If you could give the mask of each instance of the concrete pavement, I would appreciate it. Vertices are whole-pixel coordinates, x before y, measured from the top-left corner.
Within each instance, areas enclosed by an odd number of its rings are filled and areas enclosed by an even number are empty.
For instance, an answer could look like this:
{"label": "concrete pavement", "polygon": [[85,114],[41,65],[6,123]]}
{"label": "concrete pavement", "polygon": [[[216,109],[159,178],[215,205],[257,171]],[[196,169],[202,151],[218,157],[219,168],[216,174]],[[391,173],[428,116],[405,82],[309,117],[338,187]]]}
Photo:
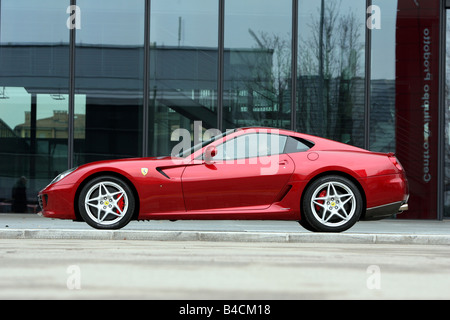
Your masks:
{"label": "concrete pavement", "polygon": [[[287,309],[272,301],[289,299],[287,316],[299,311],[298,300],[391,299],[426,299],[441,300],[450,298],[450,246],[430,245],[303,243],[279,243],[182,241],[53,240],[41,239],[0,239],[0,299],[28,300],[33,299],[45,300],[80,299],[122,300],[126,299],[141,300],[224,300],[224,304],[246,304],[236,300],[265,300],[263,304],[270,304],[273,311],[267,318],[283,318],[279,311]],[[159,308],[170,320],[172,307],[145,305],[154,315]],[[197,306],[205,306],[205,301],[196,301]],[[233,314],[215,318],[233,318]],[[266,317],[253,314],[258,319]]]}
{"label": "concrete pavement", "polygon": [[289,221],[195,221],[189,220],[172,222],[168,221],[132,222],[121,230],[96,230],[81,222],[77,222],[44,218],[33,214],[0,214],[0,239],[79,239],[102,240],[141,240],[164,241],[213,241],[246,242],[308,243],[328,243],[405,244],[450,245],[450,220],[441,221],[388,219],[377,221],[361,221],[348,231],[339,234],[321,233],[312,233],[302,228],[297,222]]}

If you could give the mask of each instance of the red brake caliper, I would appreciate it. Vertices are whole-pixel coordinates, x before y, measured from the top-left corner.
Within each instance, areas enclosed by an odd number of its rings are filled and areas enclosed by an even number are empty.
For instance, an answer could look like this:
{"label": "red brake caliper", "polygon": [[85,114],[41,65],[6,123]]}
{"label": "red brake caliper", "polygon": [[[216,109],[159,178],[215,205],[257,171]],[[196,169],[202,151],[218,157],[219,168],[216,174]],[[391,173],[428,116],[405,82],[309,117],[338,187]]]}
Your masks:
{"label": "red brake caliper", "polygon": [[[318,197],[325,197],[327,195],[326,190],[323,190],[319,195]],[[323,200],[317,200],[318,203],[323,204],[326,202]],[[316,210],[319,211],[320,211],[321,207],[320,206],[316,204]]]}
{"label": "red brake caliper", "polygon": [[[122,196],[118,203],[117,202],[118,207],[121,209],[122,213],[125,206],[124,198],[123,195]],[[119,210],[116,210],[116,213],[120,214]],[[120,197],[120,195],[117,196]]]}

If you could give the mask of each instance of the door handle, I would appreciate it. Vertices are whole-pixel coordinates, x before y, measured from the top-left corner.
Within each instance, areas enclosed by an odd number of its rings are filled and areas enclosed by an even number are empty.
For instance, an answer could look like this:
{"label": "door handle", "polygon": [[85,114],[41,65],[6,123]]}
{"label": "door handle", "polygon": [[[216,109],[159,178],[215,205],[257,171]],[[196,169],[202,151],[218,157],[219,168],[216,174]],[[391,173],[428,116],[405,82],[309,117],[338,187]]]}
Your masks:
{"label": "door handle", "polygon": [[288,161],[286,160],[280,160],[279,163],[279,165],[283,165],[284,166],[288,164]]}

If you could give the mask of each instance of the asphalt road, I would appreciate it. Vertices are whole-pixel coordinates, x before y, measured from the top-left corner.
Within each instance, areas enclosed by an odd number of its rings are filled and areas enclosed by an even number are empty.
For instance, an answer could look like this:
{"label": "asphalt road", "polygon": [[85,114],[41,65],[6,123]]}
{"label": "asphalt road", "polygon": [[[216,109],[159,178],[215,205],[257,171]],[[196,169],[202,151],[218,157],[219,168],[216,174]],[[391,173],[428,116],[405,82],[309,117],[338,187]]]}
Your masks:
{"label": "asphalt road", "polygon": [[266,299],[270,300],[289,299],[450,299],[450,246],[436,245],[367,244],[291,243],[252,243],[188,241],[79,240],[17,239],[0,239],[0,299],[209,299]]}

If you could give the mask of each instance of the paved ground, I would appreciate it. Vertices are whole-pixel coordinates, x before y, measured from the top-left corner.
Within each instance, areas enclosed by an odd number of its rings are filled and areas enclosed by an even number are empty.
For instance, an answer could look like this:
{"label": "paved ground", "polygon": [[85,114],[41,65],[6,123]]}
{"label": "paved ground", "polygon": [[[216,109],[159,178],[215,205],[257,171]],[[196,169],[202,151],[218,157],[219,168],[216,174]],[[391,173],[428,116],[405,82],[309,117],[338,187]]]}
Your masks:
{"label": "paved ground", "polygon": [[295,222],[273,221],[166,221],[132,222],[125,229],[114,231],[101,231],[93,229],[84,223],[49,219],[33,215],[0,214],[0,299],[233,299],[262,299],[266,300],[301,299],[450,299],[450,221],[383,220],[357,223],[352,229],[340,234],[311,233]]}
{"label": "paved ground", "polygon": [[302,228],[297,222],[279,221],[178,221],[174,222],[166,221],[132,222],[123,229],[114,231],[101,231],[93,229],[83,222],[73,222],[69,220],[60,220],[44,218],[33,214],[0,214],[0,239],[96,239],[103,240],[118,239],[141,240],[204,241],[234,241],[257,242],[278,242],[317,243],[321,242],[348,243],[386,243],[409,244],[429,244],[450,245],[450,220],[441,221],[388,219],[377,221],[361,221],[348,231],[338,234],[312,233]]}
{"label": "paved ground", "polygon": [[[189,220],[172,222],[164,220],[160,221],[133,221],[122,230],[142,230],[153,231],[157,230],[202,231],[228,231],[235,232],[242,231],[249,232],[253,231],[260,232],[285,232],[308,233],[310,232],[304,229],[295,221],[225,221],[222,220],[214,221]],[[450,220],[437,221],[435,220],[413,220],[386,219],[377,221],[361,221],[345,233],[376,233],[417,234],[442,234],[450,235]],[[91,230],[93,229],[83,222],[75,222],[68,220],[49,219],[33,214],[0,214],[0,229],[11,228],[26,229],[63,229]]]}
{"label": "paved ground", "polygon": [[295,243],[262,243],[187,241],[64,240],[32,239],[0,239],[0,299],[182,299],[193,300],[202,299],[213,300],[217,299],[232,300],[263,300],[269,304],[273,300],[293,299],[450,299],[450,246],[432,245],[365,244]]}

